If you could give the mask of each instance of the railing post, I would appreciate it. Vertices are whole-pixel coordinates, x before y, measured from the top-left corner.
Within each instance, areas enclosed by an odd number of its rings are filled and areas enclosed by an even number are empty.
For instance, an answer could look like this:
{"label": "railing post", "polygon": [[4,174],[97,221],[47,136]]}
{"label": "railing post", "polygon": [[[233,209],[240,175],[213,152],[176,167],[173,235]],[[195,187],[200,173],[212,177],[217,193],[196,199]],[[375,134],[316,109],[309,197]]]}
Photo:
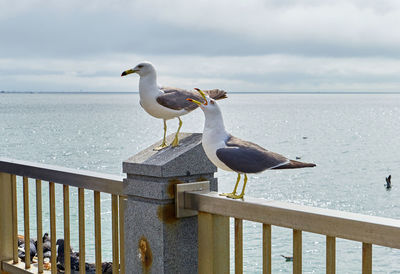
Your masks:
{"label": "railing post", "polygon": [[[198,273],[198,235],[197,216],[176,219],[175,215],[174,200],[174,185],[183,183],[210,180],[211,190],[217,191],[217,181],[214,177],[217,168],[209,161],[204,152],[201,143],[201,134],[195,134],[181,133],[180,138],[180,145],[176,147],[169,147],[159,151],[152,150],[159,144],[153,145],[123,162],[123,172],[128,175],[124,182],[124,195],[126,195],[124,213],[124,226],[125,234],[124,239],[126,269],[135,273]],[[175,136],[171,135],[167,139],[170,143]]]}
{"label": "railing post", "polygon": [[230,257],[229,228],[230,222],[229,217],[202,212],[199,212],[198,218],[199,222],[198,234],[199,242],[199,261],[198,274],[205,274],[214,273],[223,274],[229,274],[230,270]]}
{"label": "railing post", "polygon": [[1,222],[0,229],[0,270],[3,270],[1,261],[9,260],[13,258],[13,227],[12,212],[13,214],[12,205],[12,200],[13,196],[12,189],[12,175],[5,173],[0,173],[0,218]]}

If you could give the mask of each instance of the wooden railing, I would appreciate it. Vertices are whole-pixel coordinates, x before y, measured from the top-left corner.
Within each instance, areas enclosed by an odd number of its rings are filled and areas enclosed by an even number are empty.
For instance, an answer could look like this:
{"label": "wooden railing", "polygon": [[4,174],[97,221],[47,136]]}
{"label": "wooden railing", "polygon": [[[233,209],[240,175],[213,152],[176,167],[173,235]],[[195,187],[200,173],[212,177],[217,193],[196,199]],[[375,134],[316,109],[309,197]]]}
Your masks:
{"label": "wooden railing", "polygon": [[[123,184],[121,177],[110,175],[33,163],[0,158],[0,218],[1,222],[0,229],[0,257],[1,269],[13,273],[21,273],[25,268],[27,273],[43,273],[43,249],[41,240],[43,235],[42,218],[42,181],[47,181],[49,186],[50,229],[51,249],[51,273],[57,273],[56,250],[56,204],[55,184],[63,184],[63,200],[65,273],[71,273],[70,244],[70,211],[69,187],[78,187],[79,229],[79,273],[85,273],[85,205],[84,201],[85,197],[84,190],[92,190],[94,197],[95,260],[96,273],[102,273],[101,230],[101,221],[100,192],[111,194],[112,200],[112,273],[125,273],[124,240],[124,198],[122,194]],[[30,232],[31,221],[29,217],[30,204],[29,189],[33,183],[35,179],[36,195],[36,209],[37,251],[38,263],[36,268],[31,263],[29,241],[31,237]],[[17,206],[22,206],[22,202],[17,200],[17,176],[21,176],[23,183],[23,213],[25,249],[25,262],[21,262],[18,256],[18,249]]]}
{"label": "wooden railing", "polygon": [[[121,177],[7,159],[0,159],[0,254],[1,270],[16,273],[32,272],[43,273],[43,259],[42,248],[38,242],[38,259],[37,270],[30,264],[29,253],[29,245],[25,245],[26,263],[19,262],[17,246],[17,206],[23,206],[24,239],[30,239],[30,227],[33,222],[29,218],[29,189],[35,179],[36,193],[36,222],[37,238],[41,239],[43,233],[42,220],[42,184],[45,180],[49,185],[50,225],[52,255],[56,253],[56,206],[55,184],[63,184],[63,205],[65,252],[65,273],[69,273],[70,221],[70,201],[69,197],[70,187],[78,187],[79,229],[79,247],[80,273],[85,273],[85,222],[84,189],[91,190],[94,196],[94,207],[95,255],[96,273],[101,273],[102,254],[101,245],[100,192],[111,194],[112,200],[112,241],[113,273],[125,273],[125,266],[129,273],[139,273],[143,271],[162,273],[172,273],[167,268],[185,273],[186,266],[182,261],[191,261],[190,267],[198,263],[198,273],[230,273],[230,218],[234,218],[235,273],[243,273],[243,230],[243,219],[260,223],[262,227],[262,239],[263,273],[271,273],[271,226],[277,226],[293,229],[293,273],[302,273],[302,231],[326,235],[326,273],[336,273],[336,237],[360,242],[362,246],[362,273],[372,273],[372,244],[400,249],[400,220],[391,219],[299,205],[289,203],[246,197],[242,200],[234,200],[219,196],[217,192],[207,192],[202,186],[203,192],[186,190],[174,195],[172,189],[178,185],[189,186],[186,182],[192,180],[192,184],[204,184],[204,176],[195,177],[189,171],[187,176],[179,175],[179,180],[171,175],[165,179],[165,188],[161,188],[158,177],[148,179],[143,176],[129,174],[123,182]],[[190,241],[182,241],[178,236],[161,239],[165,245],[156,245],[160,240],[154,238],[162,227],[172,233],[179,231],[183,235],[185,229],[191,233],[198,228],[198,239],[194,238]],[[170,210],[175,196],[178,208],[189,209],[193,214],[198,211],[198,223],[194,222],[194,217],[187,222],[177,219]],[[138,211],[138,205],[144,205],[147,201],[155,209],[144,212],[151,218],[142,223],[143,218],[133,219]],[[181,269],[175,268],[163,263],[174,258],[161,255],[169,251],[173,254],[180,254],[185,257],[177,262],[182,264]],[[23,191],[23,201],[17,201],[17,191],[16,184],[18,176],[22,177]],[[157,204],[147,197],[151,191],[158,195],[165,195],[168,199]],[[125,262],[124,233],[133,247],[126,251],[130,258]],[[51,256],[51,272],[56,273],[56,256]],[[188,250],[188,246],[194,251],[198,246],[198,252],[191,253],[190,259],[188,253],[181,254],[181,250]],[[124,231],[124,222],[132,223],[132,227]],[[155,260],[151,259],[154,254],[162,254]],[[147,224],[154,221],[156,230]],[[124,216],[124,209],[133,216]],[[178,154],[179,164],[182,164],[181,154]],[[147,239],[142,246],[142,239],[145,235]],[[145,228],[140,231],[138,227],[144,224]],[[130,199],[125,199],[125,192],[129,195]],[[194,149],[195,153],[204,153],[198,150]],[[137,245],[141,252],[138,257]],[[143,193],[144,199],[137,196]],[[136,187],[129,188],[130,183]],[[143,162],[142,154],[139,162]],[[169,174],[174,174],[168,169]]]}
{"label": "wooden railing", "polygon": [[243,200],[234,200],[220,196],[215,192],[204,193],[184,192],[184,208],[199,211],[198,217],[199,235],[199,273],[229,273],[230,268],[229,261],[229,218],[234,218],[235,248],[235,273],[243,273],[243,220],[258,222],[262,224],[262,239],[263,273],[271,273],[271,225],[293,229],[293,274],[302,273],[302,231],[326,235],[326,273],[336,273],[336,238],[340,238],[362,242],[362,273],[372,273],[372,244],[400,249],[400,220],[370,216],[334,210],[318,208],[282,202],[247,197]]}

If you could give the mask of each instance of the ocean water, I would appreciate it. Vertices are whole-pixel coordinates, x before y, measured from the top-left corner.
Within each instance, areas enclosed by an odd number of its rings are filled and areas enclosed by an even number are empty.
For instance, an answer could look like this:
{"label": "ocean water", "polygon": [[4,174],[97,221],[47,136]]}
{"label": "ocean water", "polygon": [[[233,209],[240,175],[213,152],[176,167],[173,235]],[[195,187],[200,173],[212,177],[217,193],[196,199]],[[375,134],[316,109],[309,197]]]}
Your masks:
{"label": "ocean water", "polygon": [[[246,195],[261,198],[400,219],[400,94],[230,94],[228,99],[220,102],[227,130],[238,137],[253,141],[268,149],[292,158],[300,157],[302,161],[316,162],[317,167],[312,169],[269,171],[260,174],[250,175]],[[137,94],[0,94],[0,156],[67,167],[122,175],[121,162],[162,138],[162,121],[149,116],[140,108]],[[261,249],[261,224],[244,221],[244,269],[246,273],[260,273],[262,268]],[[309,233],[303,233],[303,263],[304,273],[325,273],[325,236]],[[272,260],[273,273],[292,273],[292,263],[286,262],[280,255],[292,255],[292,231],[284,228],[272,227]],[[337,273],[361,273],[361,243],[337,239]],[[400,251],[395,249],[373,246],[373,273],[400,273]],[[102,198],[102,231],[103,261],[111,261],[111,196],[104,194]],[[88,261],[94,261],[93,194],[88,190],[86,197],[86,225]],[[202,132],[204,120],[202,111],[198,110],[183,117],[183,132]],[[78,248],[77,190],[71,188],[70,200],[71,208],[71,239],[73,247]],[[233,173],[219,171],[216,175],[219,179],[219,190],[227,192],[232,190],[236,177]],[[48,214],[48,188],[45,182],[43,187],[44,231],[49,231]],[[63,238],[62,198],[57,200],[57,237]],[[30,235],[35,235],[35,204],[32,198],[30,216],[32,222]],[[392,173],[392,191],[385,190],[385,177]],[[173,133],[177,127],[177,121],[171,119],[168,123],[168,133]],[[19,191],[19,215],[22,219],[22,195]],[[57,197],[62,197],[62,189],[57,185]],[[35,189],[32,181],[30,192],[33,199]],[[23,234],[23,226],[18,228]],[[19,190],[23,186],[18,182]]]}

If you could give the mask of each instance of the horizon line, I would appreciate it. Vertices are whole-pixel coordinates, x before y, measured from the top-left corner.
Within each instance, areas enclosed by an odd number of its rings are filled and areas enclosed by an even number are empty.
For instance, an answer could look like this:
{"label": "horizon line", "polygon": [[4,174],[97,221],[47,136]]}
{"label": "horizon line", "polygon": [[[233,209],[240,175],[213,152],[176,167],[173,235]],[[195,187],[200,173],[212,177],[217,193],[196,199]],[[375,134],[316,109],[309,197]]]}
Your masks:
{"label": "horizon line", "polygon": [[[238,91],[234,92],[229,92],[229,94],[400,94],[400,91],[247,91]],[[0,90],[0,94],[139,94],[139,92],[133,92],[111,91],[4,91]]]}

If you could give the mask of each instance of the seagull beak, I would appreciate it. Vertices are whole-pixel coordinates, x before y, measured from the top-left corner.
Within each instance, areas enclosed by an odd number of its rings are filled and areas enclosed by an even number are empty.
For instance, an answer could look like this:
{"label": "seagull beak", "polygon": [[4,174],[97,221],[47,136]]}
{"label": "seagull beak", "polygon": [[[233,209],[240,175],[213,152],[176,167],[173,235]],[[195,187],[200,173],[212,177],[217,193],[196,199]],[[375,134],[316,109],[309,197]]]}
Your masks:
{"label": "seagull beak", "polygon": [[196,100],[189,98],[188,98],[185,100],[195,103],[200,106],[201,104],[202,106],[202,103]]}
{"label": "seagull beak", "polygon": [[127,70],[123,72],[122,72],[121,76],[125,76],[129,74],[137,72],[139,70],[132,69],[128,69],[130,70]]}
{"label": "seagull beak", "polygon": [[204,92],[198,88],[193,88],[196,90],[200,93],[203,98],[205,102],[204,101],[204,105],[207,105],[208,103],[206,96]]}

